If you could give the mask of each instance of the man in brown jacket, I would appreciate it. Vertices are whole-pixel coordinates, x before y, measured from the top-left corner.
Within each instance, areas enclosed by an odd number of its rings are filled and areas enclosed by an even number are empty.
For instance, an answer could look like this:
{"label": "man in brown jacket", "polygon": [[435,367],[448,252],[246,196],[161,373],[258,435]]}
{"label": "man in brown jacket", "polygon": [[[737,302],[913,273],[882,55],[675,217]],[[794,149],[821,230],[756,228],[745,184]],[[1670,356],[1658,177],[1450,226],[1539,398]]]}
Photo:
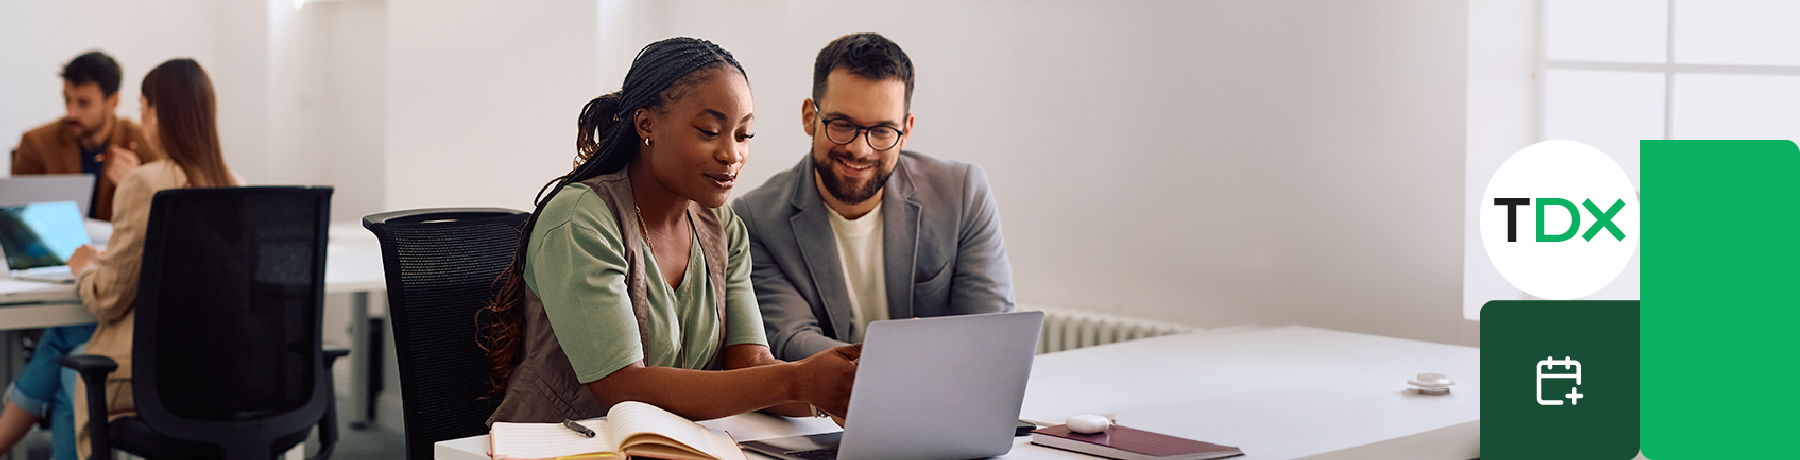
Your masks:
{"label": "man in brown jacket", "polygon": [[97,176],[89,216],[108,221],[111,217],[113,196],[118,184],[140,164],[161,159],[162,155],[150,149],[143,129],[132,121],[119,118],[115,113],[118,105],[122,72],[115,60],[103,53],[96,51],[78,56],[64,67],[62,73],[65,116],[60,120],[26,132],[13,153],[11,171],[12,175],[47,174],[93,174]]}

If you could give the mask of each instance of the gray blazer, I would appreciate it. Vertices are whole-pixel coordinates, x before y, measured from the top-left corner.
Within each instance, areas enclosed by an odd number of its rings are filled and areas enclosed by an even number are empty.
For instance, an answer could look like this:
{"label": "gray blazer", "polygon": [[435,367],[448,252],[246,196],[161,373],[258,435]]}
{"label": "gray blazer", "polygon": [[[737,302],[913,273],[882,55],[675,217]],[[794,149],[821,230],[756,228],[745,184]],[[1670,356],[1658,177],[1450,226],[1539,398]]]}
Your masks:
{"label": "gray blazer", "polygon": [[[941,160],[903,150],[882,195],[883,251],[889,318],[926,317],[1013,311],[1015,307],[1011,271],[1003,240],[999,214],[984,171],[978,165]],[[796,167],[773,176],[761,186],[735,201],[733,207],[748,229],[753,268],[752,277],[772,352],[780,359],[796,361],[844,343],[852,326],[850,295],[828,218],[830,211],[817,192],[810,155],[802,158]]]}

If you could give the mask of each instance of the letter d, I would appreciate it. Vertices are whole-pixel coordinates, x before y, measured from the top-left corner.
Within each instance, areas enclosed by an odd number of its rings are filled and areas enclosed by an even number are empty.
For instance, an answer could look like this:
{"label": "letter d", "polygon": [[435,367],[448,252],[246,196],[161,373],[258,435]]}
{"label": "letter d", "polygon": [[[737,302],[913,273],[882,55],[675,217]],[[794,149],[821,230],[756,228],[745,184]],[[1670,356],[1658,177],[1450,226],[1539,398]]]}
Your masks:
{"label": "letter d", "polygon": [[[1560,242],[1568,240],[1574,236],[1580,227],[1580,215],[1575,205],[1566,199],[1554,198],[1536,198],[1536,242]],[[1565,208],[1570,216],[1570,223],[1566,231],[1555,235],[1546,235],[1545,230],[1545,211],[1546,205],[1553,205]]]}

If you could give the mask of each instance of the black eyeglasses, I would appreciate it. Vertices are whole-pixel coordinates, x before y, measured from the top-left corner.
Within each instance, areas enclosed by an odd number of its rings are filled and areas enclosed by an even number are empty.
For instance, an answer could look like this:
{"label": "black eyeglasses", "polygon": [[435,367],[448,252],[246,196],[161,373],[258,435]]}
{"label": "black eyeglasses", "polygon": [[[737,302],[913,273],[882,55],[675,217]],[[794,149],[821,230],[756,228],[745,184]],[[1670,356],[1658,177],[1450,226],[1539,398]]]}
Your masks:
{"label": "black eyeglasses", "polygon": [[[835,144],[842,145],[850,144],[866,132],[865,141],[872,149],[879,151],[885,151],[896,147],[905,131],[887,126],[877,126],[867,127],[858,125],[842,119],[821,119],[826,126],[826,137]],[[818,105],[814,103],[816,113],[820,112]]]}

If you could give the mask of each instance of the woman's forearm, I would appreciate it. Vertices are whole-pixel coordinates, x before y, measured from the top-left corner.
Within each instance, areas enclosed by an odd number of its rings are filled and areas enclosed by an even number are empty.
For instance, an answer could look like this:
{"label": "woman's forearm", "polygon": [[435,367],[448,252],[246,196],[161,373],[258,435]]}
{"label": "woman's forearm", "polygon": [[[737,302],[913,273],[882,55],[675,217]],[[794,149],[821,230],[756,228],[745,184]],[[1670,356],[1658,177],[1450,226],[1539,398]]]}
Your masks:
{"label": "woman's forearm", "polygon": [[647,367],[634,363],[586,386],[600,404],[607,407],[622,401],[638,401],[653,404],[678,415],[694,420],[709,420],[757,410],[798,400],[789,382],[798,377],[795,364],[785,363],[718,371],[695,370],[663,367]]}
{"label": "woman's forearm", "polygon": [[641,362],[632,364],[586,386],[599,403],[608,407],[622,401],[647,402],[692,420],[708,420],[767,408],[777,414],[791,416],[810,416],[814,406],[834,415],[845,415],[855,373],[854,360],[860,356],[860,346],[848,346],[822,352],[805,360],[789,363],[774,359],[766,346],[742,344],[725,349],[725,371],[715,371],[643,366]]}
{"label": "woman's forearm", "polygon": [[[774,357],[767,347],[759,346],[745,346],[741,345],[728,348],[726,358],[726,368],[733,369],[782,364],[786,362]],[[764,408],[763,412],[790,417],[812,417],[816,415],[815,406],[805,402],[790,402]]]}

